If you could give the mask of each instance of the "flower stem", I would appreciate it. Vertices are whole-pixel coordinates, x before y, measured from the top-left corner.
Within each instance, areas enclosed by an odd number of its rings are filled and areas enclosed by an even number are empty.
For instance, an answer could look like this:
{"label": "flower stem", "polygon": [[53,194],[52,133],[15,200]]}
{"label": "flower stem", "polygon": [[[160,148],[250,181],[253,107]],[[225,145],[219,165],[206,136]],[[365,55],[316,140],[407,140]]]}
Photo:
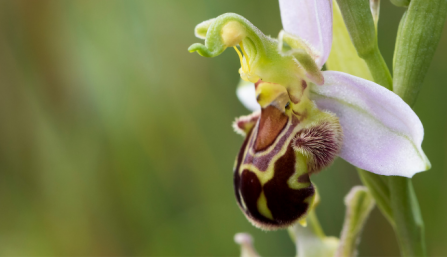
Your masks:
{"label": "flower stem", "polygon": [[362,57],[366,63],[372,75],[375,82],[385,87],[390,90],[392,90],[392,78],[389,70],[377,46],[374,51],[367,55],[362,56]]}
{"label": "flower stem", "polygon": [[373,197],[367,188],[363,186],[354,186],[345,198],[346,211],[345,218],[338,248],[334,257],[350,257],[357,256],[357,246],[360,240],[359,239],[365,223],[369,215],[375,204],[373,198]]}
{"label": "flower stem", "polygon": [[311,211],[307,217],[308,221],[309,228],[314,232],[314,234],[321,238],[325,238],[325,234],[316,215],[315,211]]}
{"label": "flower stem", "polygon": [[387,219],[392,226],[395,227],[395,223],[393,217],[393,212],[391,206],[390,191],[388,187],[388,183],[379,175],[369,172],[363,170],[359,168],[356,168],[359,174],[363,184],[368,188],[371,194],[374,198],[379,208],[383,214]]}
{"label": "flower stem", "polygon": [[402,256],[426,256],[426,252],[424,234],[424,224],[415,192],[410,178],[393,176],[388,178],[391,200],[391,208],[393,211],[394,220],[396,225],[394,227],[399,243]]}
{"label": "flower stem", "polygon": [[334,237],[326,237],[321,227],[315,212],[313,209],[309,211],[307,218],[308,223],[306,227],[304,227],[298,223],[292,226],[288,229],[290,235],[292,239],[295,243],[297,248],[297,253],[296,257],[321,256],[334,256],[335,252],[339,246],[339,240]]}

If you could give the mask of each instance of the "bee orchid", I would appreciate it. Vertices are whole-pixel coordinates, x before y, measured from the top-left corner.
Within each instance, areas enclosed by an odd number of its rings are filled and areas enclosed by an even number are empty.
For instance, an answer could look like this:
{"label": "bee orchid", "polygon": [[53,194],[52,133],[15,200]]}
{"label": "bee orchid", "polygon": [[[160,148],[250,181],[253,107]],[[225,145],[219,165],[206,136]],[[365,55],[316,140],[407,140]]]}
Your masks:
{"label": "bee orchid", "polygon": [[240,99],[254,113],[236,119],[232,127],[245,138],[234,165],[234,188],[238,204],[248,220],[258,227],[269,230],[287,227],[298,221],[303,221],[316,192],[309,176],[324,169],[338,156],[358,167],[377,174],[412,177],[415,173],[430,169],[430,163],[421,148],[423,137],[423,127],[418,117],[399,96],[377,84],[345,73],[320,70],[328,57],[332,40],[332,4],[330,0],[289,1],[284,0],[280,2],[282,19],[285,31],[281,31],[277,39],[265,35],[251,23],[240,15],[229,13],[201,23],[195,29],[196,36],[205,40],[205,44],[194,43],[188,50],[206,57],[216,57],[229,47],[234,48],[239,57],[241,65],[239,72],[244,82],[237,92]]}

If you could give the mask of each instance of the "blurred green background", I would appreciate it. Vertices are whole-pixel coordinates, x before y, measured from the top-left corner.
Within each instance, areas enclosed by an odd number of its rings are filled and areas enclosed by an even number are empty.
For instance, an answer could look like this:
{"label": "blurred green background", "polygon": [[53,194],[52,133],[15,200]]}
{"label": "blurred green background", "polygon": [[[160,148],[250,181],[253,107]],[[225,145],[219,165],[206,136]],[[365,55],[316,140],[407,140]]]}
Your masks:
{"label": "blurred green background", "polygon": [[[231,124],[235,117],[248,113],[235,97],[239,62],[235,51],[227,51],[218,58],[208,59],[187,52],[188,45],[201,41],[194,37],[193,29],[196,24],[226,12],[236,12],[248,18],[266,34],[276,36],[282,28],[277,1],[240,0],[60,0],[42,1],[0,0],[0,255],[167,255],[239,255],[239,248],[232,240],[236,232],[246,231],[254,235],[256,248],[262,255],[293,256],[295,251],[286,231],[264,232],[251,226],[239,210],[233,197],[232,174],[233,162],[243,139],[232,131]],[[414,181],[426,226],[426,237],[429,256],[447,255],[447,113],[447,27],[444,32],[415,109],[424,124],[426,134],[423,147],[434,167],[429,171],[415,176]],[[339,236],[344,215],[343,197],[351,187],[360,183],[355,169],[339,158],[332,167],[313,177],[320,190],[323,201],[316,211],[327,234]],[[376,208],[367,223],[360,246],[360,256],[399,255],[398,247],[392,230]],[[379,25],[380,48],[390,67],[398,23],[404,10],[383,0]]]}

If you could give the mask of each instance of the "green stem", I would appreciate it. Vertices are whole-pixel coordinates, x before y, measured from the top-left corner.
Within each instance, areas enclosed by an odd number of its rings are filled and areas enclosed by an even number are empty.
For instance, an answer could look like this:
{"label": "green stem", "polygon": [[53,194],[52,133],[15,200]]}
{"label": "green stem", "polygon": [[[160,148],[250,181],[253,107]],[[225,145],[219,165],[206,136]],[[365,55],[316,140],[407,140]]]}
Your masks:
{"label": "green stem", "polygon": [[374,51],[367,55],[361,57],[365,60],[365,61],[372,75],[375,82],[385,87],[390,90],[392,90],[392,78],[389,70],[377,46]]}
{"label": "green stem", "polygon": [[363,186],[354,186],[345,198],[346,212],[338,249],[334,257],[350,257],[357,256],[356,251],[360,236],[362,232],[365,223],[375,204],[373,197],[367,188]]}
{"label": "green stem", "polygon": [[367,187],[371,194],[374,198],[379,208],[383,214],[387,219],[392,226],[395,227],[395,223],[393,217],[393,212],[391,206],[390,191],[387,184],[381,176],[370,172],[365,171],[359,168],[356,168],[359,174],[363,184]]}
{"label": "green stem", "polygon": [[401,252],[403,256],[426,256],[426,252],[424,234],[424,224],[415,192],[410,178],[393,176],[388,178],[389,186],[390,187],[391,205],[394,215],[394,220],[396,224],[395,229],[399,243]]}
{"label": "green stem", "polygon": [[394,55],[393,66],[393,72],[394,76],[393,81],[394,88],[393,91],[404,99],[410,106],[414,105],[434,55],[442,34],[444,25],[447,17],[447,0],[412,0],[409,7],[402,18],[399,26]]}
{"label": "green stem", "polygon": [[334,256],[334,254],[339,245],[339,239],[332,237],[326,237],[322,229],[317,217],[314,209],[311,209],[307,217],[308,225],[304,227],[298,223],[292,226],[288,229],[290,235],[292,239],[295,243],[297,248],[297,257],[320,256]]}
{"label": "green stem", "polygon": [[314,234],[321,238],[324,238],[325,236],[324,232],[320,224],[317,216],[316,215],[315,211],[310,211],[310,212],[307,218],[309,228],[314,232]]}
{"label": "green stem", "polygon": [[[308,230],[312,235],[317,237],[323,240],[326,236],[323,230],[316,214],[315,210],[311,209],[313,210],[309,210],[309,213],[306,219],[307,219],[307,227],[299,228],[302,230]],[[296,242],[297,238],[296,228],[292,227],[290,227],[288,231],[291,238],[293,242]],[[301,226],[301,225],[297,223],[293,226]]]}

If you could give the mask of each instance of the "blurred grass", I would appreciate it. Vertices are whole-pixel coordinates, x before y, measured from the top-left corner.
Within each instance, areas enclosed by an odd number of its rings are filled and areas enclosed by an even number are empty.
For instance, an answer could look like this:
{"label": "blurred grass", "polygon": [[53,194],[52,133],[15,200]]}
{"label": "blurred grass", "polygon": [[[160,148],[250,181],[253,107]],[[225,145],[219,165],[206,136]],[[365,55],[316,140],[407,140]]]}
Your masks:
{"label": "blurred grass", "polygon": [[[187,46],[199,40],[194,37],[193,28],[198,23],[226,12],[236,12],[246,17],[267,34],[276,36],[281,26],[277,1],[141,0],[51,0],[45,1],[1,0],[0,8],[0,256],[19,255],[239,255],[239,248],[233,242],[233,234],[244,230],[253,234],[257,248],[262,255],[294,255],[294,248],[285,231],[267,233],[254,228],[246,221],[234,201],[232,183],[232,165],[243,138],[232,132],[231,123],[235,117],[248,113],[237,100],[234,92],[238,79],[238,62],[235,52],[228,51],[218,58],[208,59],[187,52]],[[414,181],[425,221],[429,255],[447,255],[445,239],[447,207],[445,203],[447,175],[447,76],[447,30],[445,30],[415,109],[424,124],[426,135],[423,146],[433,165],[432,171],[415,176]],[[334,166],[314,177],[322,196],[322,202],[317,211],[325,231],[331,235],[339,235],[344,214],[343,197],[352,186],[360,183],[354,169],[342,160],[337,160]],[[361,255],[397,255],[398,251],[392,230],[376,209],[367,224],[361,244]],[[379,25],[380,46],[388,64],[391,64],[395,35],[402,10],[383,0]]]}

